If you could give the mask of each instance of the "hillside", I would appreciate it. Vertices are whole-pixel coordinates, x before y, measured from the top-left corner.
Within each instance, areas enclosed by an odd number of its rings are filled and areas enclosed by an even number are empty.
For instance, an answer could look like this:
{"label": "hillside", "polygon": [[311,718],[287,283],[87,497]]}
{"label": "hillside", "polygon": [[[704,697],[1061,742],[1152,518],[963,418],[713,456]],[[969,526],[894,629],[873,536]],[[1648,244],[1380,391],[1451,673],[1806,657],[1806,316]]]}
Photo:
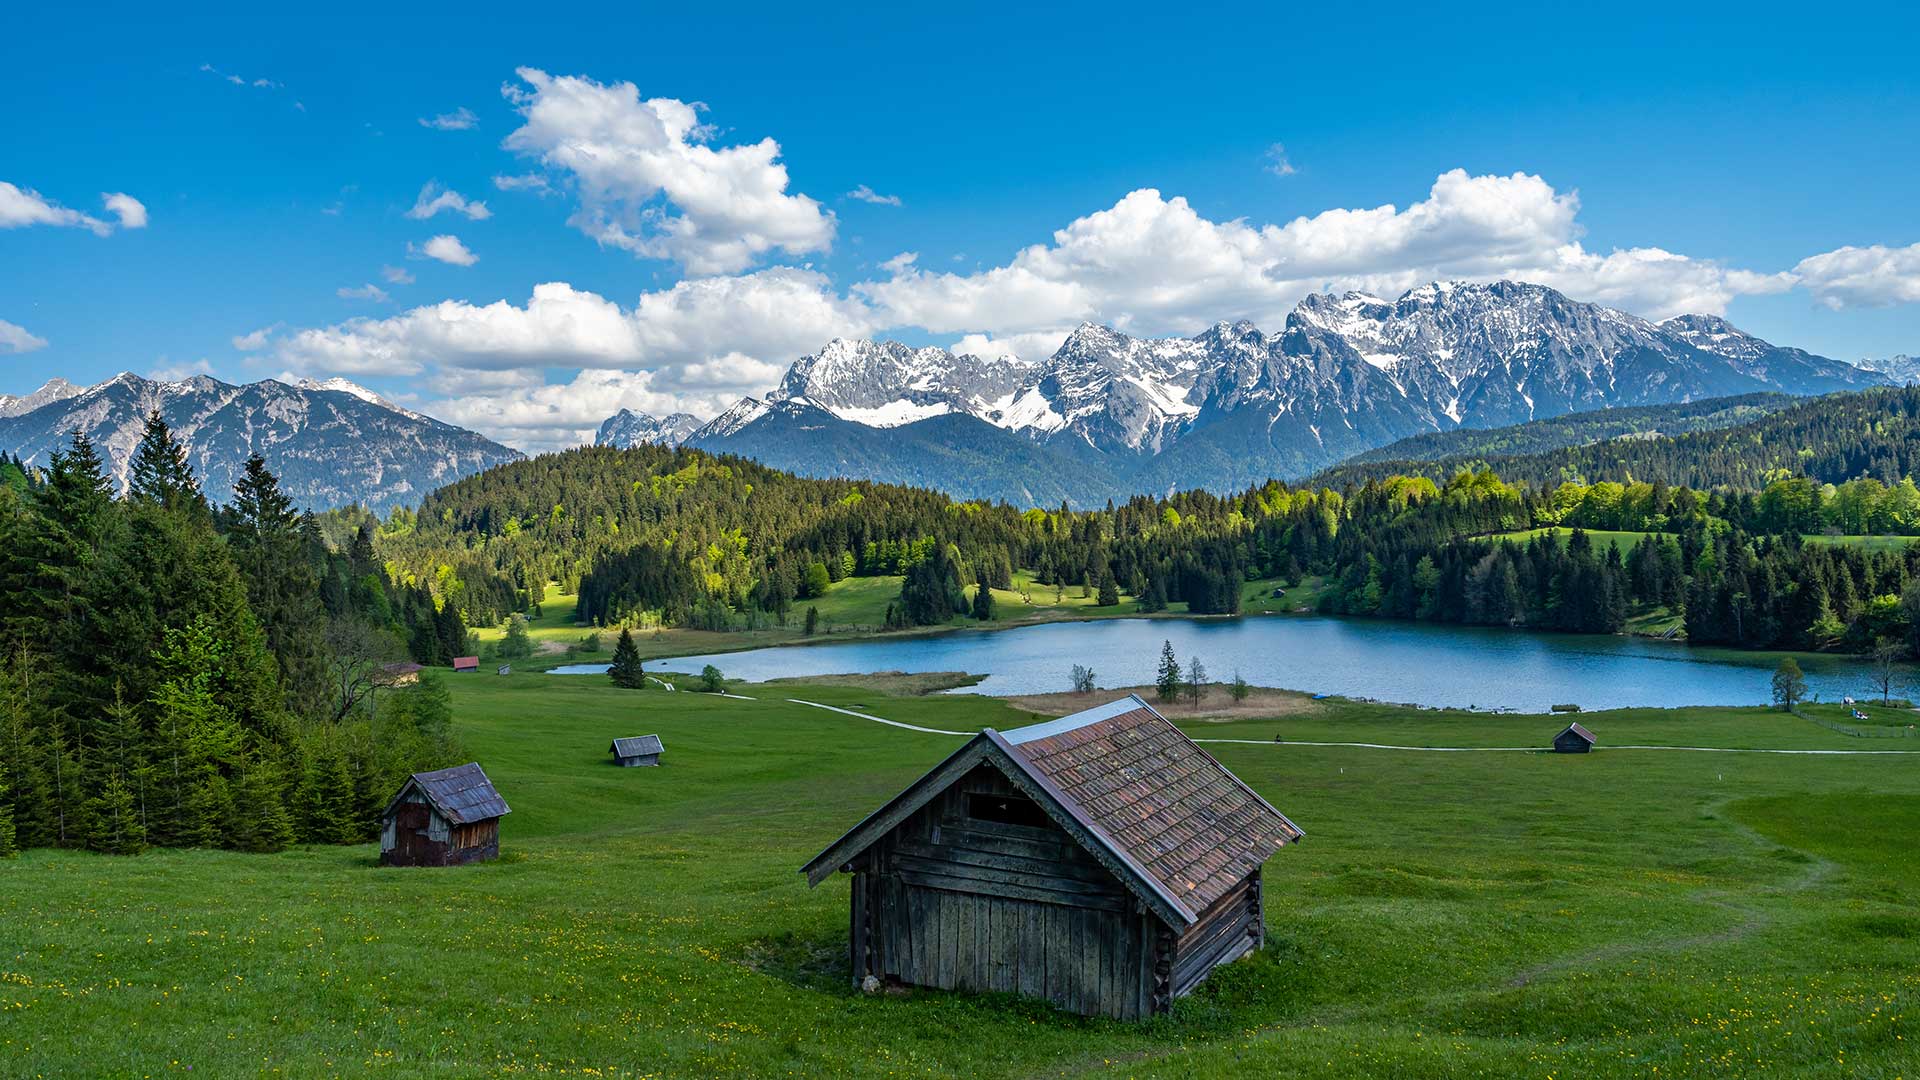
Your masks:
{"label": "hillside", "polygon": [[[1531,454],[1452,455],[1433,459],[1355,461],[1316,474],[1306,484],[1339,488],[1397,475],[1417,475],[1442,480],[1471,465],[1491,468],[1504,479],[1549,487],[1565,479],[1643,481],[1699,489],[1729,488],[1758,491],[1776,474],[1802,475],[1826,484],[1867,476],[1892,485],[1920,470],[1920,388],[1886,388],[1803,400],[1731,427],[1646,438],[1619,438]],[[1487,432],[1490,442],[1521,436]]]}
{"label": "hillside", "polygon": [[1494,456],[1516,456],[1540,453],[1623,437],[1653,437],[1735,426],[1780,411],[1796,403],[1797,398],[1780,394],[1753,394],[1668,405],[1611,408],[1532,421],[1523,424],[1485,429],[1465,428],[1414,436],[1356,455],[1342,462],[1341,466],[1406,461],[1466,461]]}

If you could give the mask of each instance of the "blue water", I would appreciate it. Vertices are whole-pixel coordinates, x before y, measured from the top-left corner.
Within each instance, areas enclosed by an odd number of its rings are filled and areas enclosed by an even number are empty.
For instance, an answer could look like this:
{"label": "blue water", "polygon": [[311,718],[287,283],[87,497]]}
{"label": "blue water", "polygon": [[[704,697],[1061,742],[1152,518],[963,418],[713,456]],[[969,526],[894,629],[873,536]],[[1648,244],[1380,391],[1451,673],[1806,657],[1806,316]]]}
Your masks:
{"label": "blue water", "polygon": [[[964,631],[933,636],[783,647],[654,661],[652,669],[693,673],[711,662],[732,678],[750,680],[840,673],[962,671],[987,676],[969,691],[1002,695],[1069,690],[1072,665],[1089,664],[1103,687],[1151,684],[1163,640],[1171,640],[1183,664],[1198,655],[1212,680],[1229,680],[1236,671],[1255,684],[1421,705],[1543,712],[1557,702],[1588,708],[1766,703],[1774,657],[1730,658],[1725,652],[1701,653],[1679,644],[1624,637],[1542,634],[1385,620],[1255,616],[1234,620],[1132,619],[1061,623],[990,632]],[[1875,695],[1862,664],[1837,658],[1808,664],[1808,690],[1822,700]],[[552,670],[562,674],[601,673],[605,665],[569,665]]]}

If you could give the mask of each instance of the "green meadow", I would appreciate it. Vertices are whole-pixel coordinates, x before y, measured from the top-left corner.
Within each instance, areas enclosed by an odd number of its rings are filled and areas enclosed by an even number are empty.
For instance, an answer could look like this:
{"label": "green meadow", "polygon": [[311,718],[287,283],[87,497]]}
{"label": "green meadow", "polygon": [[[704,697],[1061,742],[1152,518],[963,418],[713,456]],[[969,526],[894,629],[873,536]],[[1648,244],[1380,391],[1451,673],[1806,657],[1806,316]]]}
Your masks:
{"label": "green meadow", "polygon": [[[461,737],[509,801],[500,862],[456,869],[378,869],[373,845],[257,855],[163,850],[129,859],[36,849],[0,869],[0,1074],[11,1076],[620,1076],[1914,1077],[1920,1060],[1920,757],[1611,749],[1628,744],[1834,750],[1887,749],[1910,741],[1848,738],[1791,715],[1744,708],[1585,714],[1603,749],[1585,757],[1507,750],[1436,752],[1305,745],[1321,741],[1488,748],[1544,746],[1561,721],[1287,699],[1274,718],[1186,724],[1222,760],[1308,831],[1266,868],[1267,949],[1219,971],[1170,1015],[1139,1024],[1079,1019],[1018,998],[922,992],[863,997],[845,979],[847,886],[839,879],[809,891],[796,868],[961,742],[788,702],[796,697],[955,732],[1032,720],[993,699],[956,695],[898,698],[861,685],[734,685],[752,700],[613,688],[600,678],[523,673],[452,678]],[[614,769],[605,754],[611,736],[649,732],[666,740],[662,769]]]}

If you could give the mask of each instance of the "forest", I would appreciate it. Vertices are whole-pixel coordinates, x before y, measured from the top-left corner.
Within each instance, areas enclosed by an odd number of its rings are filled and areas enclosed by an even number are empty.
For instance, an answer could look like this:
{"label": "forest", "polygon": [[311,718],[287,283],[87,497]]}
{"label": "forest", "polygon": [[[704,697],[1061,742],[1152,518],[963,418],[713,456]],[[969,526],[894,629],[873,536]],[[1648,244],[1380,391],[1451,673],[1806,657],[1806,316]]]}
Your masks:
{"label": "forest", "polygon": [[80,435],[43,470],[0,461],[0,855],[22,847],[61,846],[129,854],[151,846],[207,846],[269,852],[294,843],[360,843],[376,836],[380,810],[406,774],[456,759],[447,689],[429,672],[407,686],[392,685],[385,666],[413,654],[439,657],[467,642],[457,608],[437,604],[427,586],[392,584],[373,554],[371,529],[359,532],[339,551],[325,544],[317,520],[295,512],[273,474],[255,456],[229,498],[216,508],[200,489],[180,445],[155,414],[132,459],[126,496],[117,498],[96,449]]}
{"label": "forest", "polygon": [[[1234,614],[1246,580],[1328,579],[1320,603],[1327,612],[1590,632],[1618,632],[1639,613],[1683,620],[1691,641],[1752,647],[1867,649],[1886,639],[1913,644],[1912,551],[1806,541],[1805,537],[1920,536],[1920,495],[1908,468],[1920,439],[1920,390],[1889,390],[1830,396],[1771,412],[1777,401],[1740,401],[1698,409],[1684,416],[1760,413],[1760,419],[1722,430],[1617,441],[1650,476],[1600,461],[1598,474],[1567,466],[1561,449],[1512,477],[1488,467],[1464,467],[1440,477],[1398,471],[1333,487],[1269,482],[1230,497],[1190,491],[1081,511],[954,501],[931,491],[858,481],[800,479],[742,459],[656,447],[574,450],[507,465],[441,490],[379,526],[375,538],[396,581],[431,581],[435,596],[454,597],[471,622],[496,622],[525,601],[530,583],[552,579],[577,592],[580,621],[606,626],[646,619],[717,630],[787,617],[834,583],[850,576],[896,575],[904,579],[888,627],[940,624],[958,616],[994,617],[980,582],[1005,589],[1018,569],[1039,584],[1128,597],[1129,609],[1152,613],[1179,602],[1192,614]],[[1661,480],[1663,474],[1751,478],[1696,487]],[[1638,534],[1627,543],[1593,544],[1588,530]]]}

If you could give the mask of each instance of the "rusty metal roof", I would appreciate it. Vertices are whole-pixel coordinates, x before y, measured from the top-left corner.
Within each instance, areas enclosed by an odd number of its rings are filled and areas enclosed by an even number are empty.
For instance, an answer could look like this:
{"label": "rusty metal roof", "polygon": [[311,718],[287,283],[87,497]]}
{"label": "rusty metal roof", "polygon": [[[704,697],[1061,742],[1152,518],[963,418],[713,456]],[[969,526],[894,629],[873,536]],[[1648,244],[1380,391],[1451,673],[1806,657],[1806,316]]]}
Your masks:
{"label": "rusty metal roof", "polygon": [[1572,722],[1560,735],[1564,735],[1570,732],[1575,734],[1588,743],[1593,744],[1597,742],[1596,736],[1578,722]]}
{"label": "rusty metal roof", "polygon": [[663,752],[663,746],[660,736],[655,733],[643,736],[615,738],[609,751],[617,757],[627,757],[659,754]]}
{"label": "rusty metal roof", "polygon": [[435,771],[413,774],[386,807],[389,814],[409,790],[417,788],[443,817],[453,824],[467,824],[499,817],[511,812],[509,806],[496,790],[478,762]]}
{"label": "rusty metal roof", "polygon": [[1143,700],[1132,696],[1085,712],[1004,733],[1012,751],[1072,803],[1111,844],[1193,912],[1202,912],[1285,845],[1303,837],[1301,830]]}

